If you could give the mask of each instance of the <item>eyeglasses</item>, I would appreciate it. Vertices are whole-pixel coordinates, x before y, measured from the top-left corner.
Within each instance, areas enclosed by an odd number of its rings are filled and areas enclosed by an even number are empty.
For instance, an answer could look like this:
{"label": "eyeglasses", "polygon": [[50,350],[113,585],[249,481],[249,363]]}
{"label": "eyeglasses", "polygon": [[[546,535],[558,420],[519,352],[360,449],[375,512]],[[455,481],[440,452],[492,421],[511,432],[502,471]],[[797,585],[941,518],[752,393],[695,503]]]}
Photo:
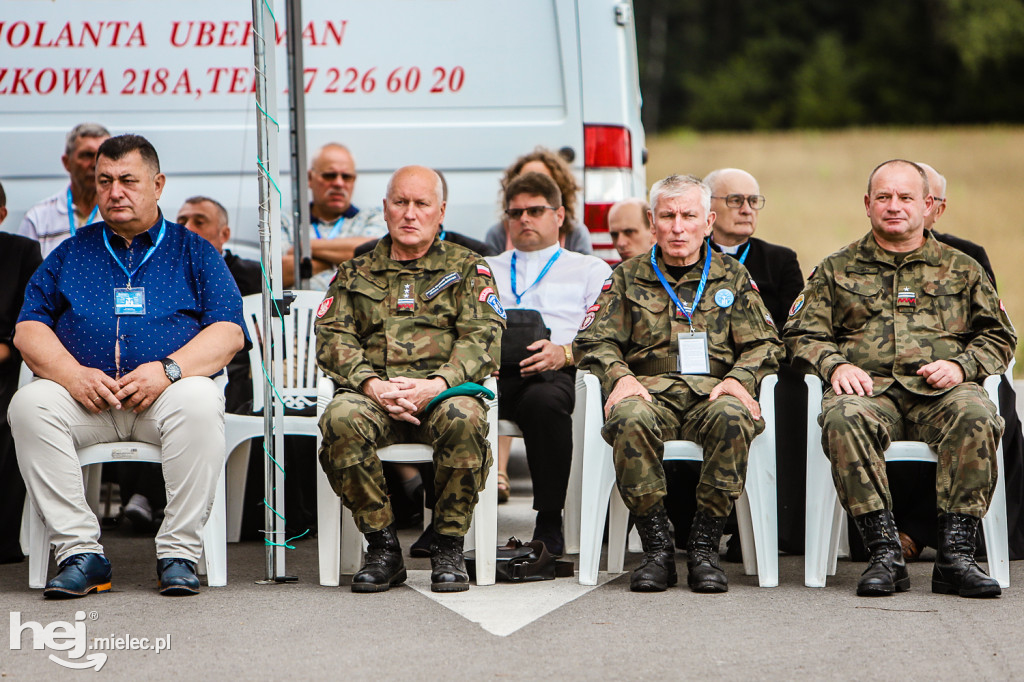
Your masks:
{"label": "eyeglasses", "polygon": [[323,181],[330,183],[335,181],[340,176],[344,183],[351,183],[355,181],[357,177],[356,174],[339,172],[320,172],[318,174]]}
{"label": "eyeglasses", "polygon": [[539,218],[548,210],[557,211],[557,207],[545,206],[530,206],[532,207],[506,209],[505,214],[512,220],[520,220],[524,212],[528,214],[530,218]]}
{"label": "eyeglasses", "polygon": [[766,205],[766,198],[762,195],[752,195],[730,194],[725,196],[712,196],[712,198],[725,200],[726,205],[731,208],[741,208],[745,200],[749,205],[752,210],[760,210]]}

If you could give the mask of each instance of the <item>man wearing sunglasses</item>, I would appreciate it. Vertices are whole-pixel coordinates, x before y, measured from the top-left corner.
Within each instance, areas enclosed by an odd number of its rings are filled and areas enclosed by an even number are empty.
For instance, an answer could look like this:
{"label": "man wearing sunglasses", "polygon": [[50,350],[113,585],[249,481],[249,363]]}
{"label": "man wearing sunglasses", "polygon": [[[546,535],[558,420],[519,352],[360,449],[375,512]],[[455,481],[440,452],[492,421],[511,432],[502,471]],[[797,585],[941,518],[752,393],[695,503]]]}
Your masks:
{"label": "man wearing sunglasses", "polygon": [[[313,271],[310,289],[326,289],[334,275],[338,265],[352,258],[356,247],[372,239],[383,237],[388,231],[380,209],[360,209],[351,203],[357,175],[353,157],[345,146],[332,142],[323,146],[312,160],[308,173],[308,183],[312,199],[310,207],[311,236],[310,243]],[[283,286],[292,286],[294,282],[294,252],[290,248],[283,257]]]}
{"label": "man wearing sunglasses", "polygon": [[[505,336],[499,382],[499,418],[514,420],[523,432],[534,495],[534,508],[537,514],[533,539],[542,541],[551,553],[559,556],[563,551],[562,514],[569,477],[572,451],[572,415],[575,399],[575,370],[571,347],[577,329],[588,315],[593,319],[591,308],[611,274],[610,266],[598,258],[563,249],[559,243],[559,230],[566,216],[559,187],[550,176],[530,171],[512,179],[504,194],[512,249],[488,260],[499,295],[509,315],[509,333]],[[519,311],[539,311],[545,329],[537,329],[533,337],[517,339],[514,323]]]}

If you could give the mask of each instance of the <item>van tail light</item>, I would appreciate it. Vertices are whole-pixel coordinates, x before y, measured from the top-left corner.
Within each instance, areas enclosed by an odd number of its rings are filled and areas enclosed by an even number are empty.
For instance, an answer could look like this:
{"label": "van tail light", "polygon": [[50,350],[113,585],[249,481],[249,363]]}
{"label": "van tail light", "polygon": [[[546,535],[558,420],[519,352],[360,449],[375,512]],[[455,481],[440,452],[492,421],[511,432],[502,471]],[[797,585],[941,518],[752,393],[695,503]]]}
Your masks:
{"label": "van tail light", "polygon": [[590,231],[594,249],[594,255],[611,264],[617,263],[620,259],[612,244],[608,231],[607,214],[614,203],[631,196],[631,190],[633,162],[630,130],[621,126],[599,125],[584,125],[584,204],[583,221]]}

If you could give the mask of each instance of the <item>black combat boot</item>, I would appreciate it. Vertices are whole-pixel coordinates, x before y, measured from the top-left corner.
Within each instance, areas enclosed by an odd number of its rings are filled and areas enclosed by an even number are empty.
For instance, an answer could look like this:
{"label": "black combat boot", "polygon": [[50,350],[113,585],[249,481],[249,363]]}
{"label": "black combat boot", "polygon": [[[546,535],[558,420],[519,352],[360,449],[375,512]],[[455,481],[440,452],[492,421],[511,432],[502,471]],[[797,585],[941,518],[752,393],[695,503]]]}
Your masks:
{"label": "black combat boot", "polygon": [[910,580],[902,554],[902,548],[893,516],[890,510],[881,510],[853,517],[866,548],[870,553],[869,564],[858,582],[857,596],[886,596],[909,590]]}
{"label": "black combat boot", "polygon": [[938,521],[939,544],[932,574],[932,592],[943,594],[958,594],[963,597],[994,597],[1001,595],[1001,589],[997,581],[985,574],[974,559],[977,527],[980,520],[976,517],[958,513],[940,514]]}
{"label": "black combat boot", "polygon": [[640,564],[633,572],[630,579],[630,590],[637,592],[661,592],[674,585],[678,582],[674,556],[674,547],[668,531],[668,518],[665,510],[661,507],[644,517],[634,517],[634,523],[642,541],[644,556]]}
{"label": "black combat boot", "polygon": [[388,590],[391,586],[403,583],[407,577],[400,545],[392,525],[382,530],[365,534],[368,544],[362,568],[352,577],[351,591],[359,593],[382,592]]}
{"label": "black combat boot", "polygon": [[469,579],[465,569],[465,564],[463,551],[464,543],[464,537],[453,537],[436,533],[431,548],[431,592],[460,592],[469,590]]}
{"label": "black combat boot", "polygon": [[687,544],[688,585],[692,591],[703,593],[720,593],[728,591],[728,582],[725,572],[721,569],[719,561],[719,547],[727,517],[715,517],[698,510],[694,517]]}

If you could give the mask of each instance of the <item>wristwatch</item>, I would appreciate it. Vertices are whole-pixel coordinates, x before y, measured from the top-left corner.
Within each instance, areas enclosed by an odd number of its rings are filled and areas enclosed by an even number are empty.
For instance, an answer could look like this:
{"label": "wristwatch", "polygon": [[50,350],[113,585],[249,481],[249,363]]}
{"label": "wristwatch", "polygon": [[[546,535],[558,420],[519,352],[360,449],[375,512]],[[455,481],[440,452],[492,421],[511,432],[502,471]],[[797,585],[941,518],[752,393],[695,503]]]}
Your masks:
{"label": "wristwatch", "polygon": [[169,358],[165,358],[160,361],[163,366],[165,374],[171,383],[174,383],[182,378],[182,372],[180,366],[173,360]]}
{"label": "wristwatch", "polygon": [[574,362],[574,359],[571,347],[571,345],[562,346],[565,354],[566,367],[573,366]]}

